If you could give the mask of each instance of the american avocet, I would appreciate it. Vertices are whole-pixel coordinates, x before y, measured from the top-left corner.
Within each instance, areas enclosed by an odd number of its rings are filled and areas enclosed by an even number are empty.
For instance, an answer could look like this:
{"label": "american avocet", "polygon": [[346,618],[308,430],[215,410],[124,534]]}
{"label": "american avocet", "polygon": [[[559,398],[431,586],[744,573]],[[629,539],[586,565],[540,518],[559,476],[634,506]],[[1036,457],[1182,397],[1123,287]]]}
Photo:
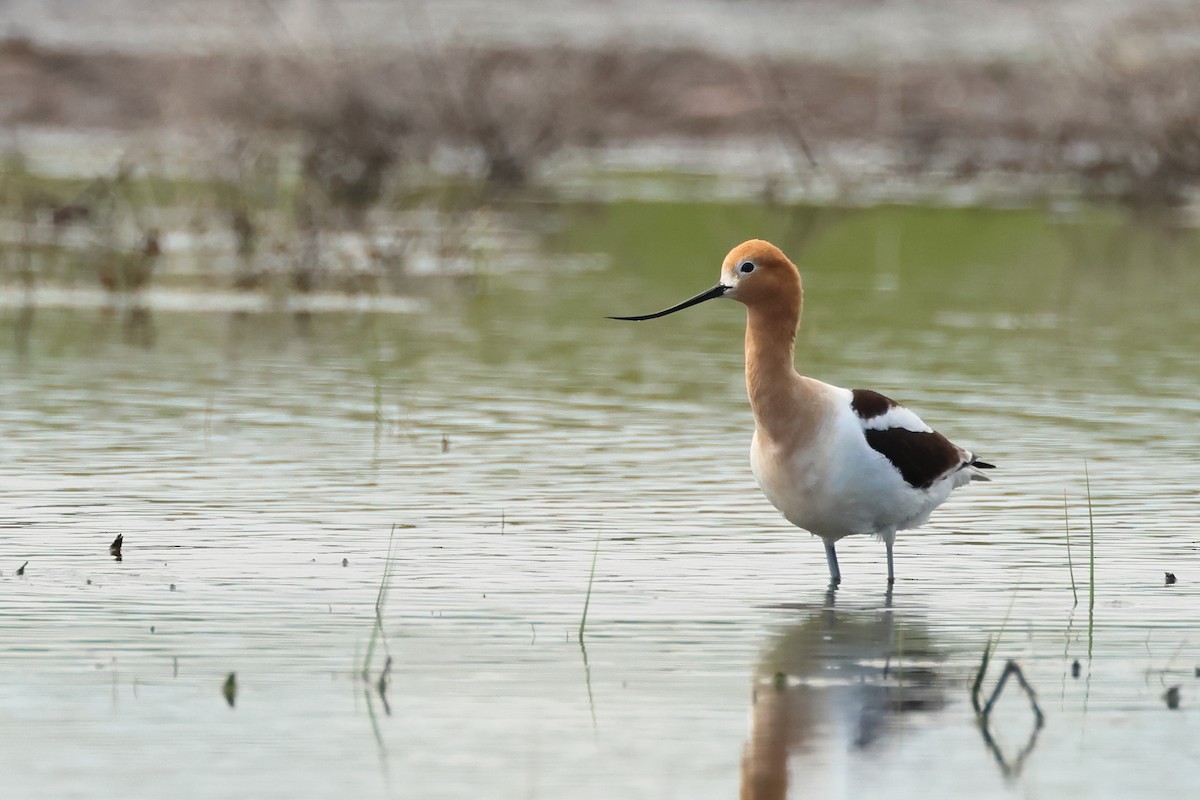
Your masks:
{"label": "american avocet", "polygon": [[797,268],[778,247],[761,240],[750,240],[734,248],[724,259],[718,285],[679,304],[654,314],[611,319],[639,321],[660,317],[715,298],[734,299],[746,306],[745,369],[747,390],[756,426],[751,448],[751,469],[764,494],[789,522],[823,539],[832,583],[841,583],[834,543],[851,534],[873,534],[886,544],[888,583],[894,583],[893,547],[896,532],[922,525],[953,490],[973,480],[989,480],[979,469],[993,467],[928,427],[917,415],[877,391],[844,389],[798,374],[794,364],[794,344],[803,302],[802,282]]}

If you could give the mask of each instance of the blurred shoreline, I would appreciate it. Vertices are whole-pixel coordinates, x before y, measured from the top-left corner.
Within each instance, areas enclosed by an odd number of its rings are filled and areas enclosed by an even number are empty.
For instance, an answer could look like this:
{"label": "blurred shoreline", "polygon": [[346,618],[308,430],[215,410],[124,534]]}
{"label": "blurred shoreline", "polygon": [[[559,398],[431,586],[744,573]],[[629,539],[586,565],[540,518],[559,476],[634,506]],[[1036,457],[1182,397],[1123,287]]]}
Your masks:
{"label": "blurred shoreline", "polygon": [[[138,18],[141,3],[110,0],[98,8],[66,1],[34,24],[26,3],[13,3],[9,37],[0,42],[0,117],[10,154],[41,132],[113,133],[161,153],[180,137],[204,150],[206,140],[264,136],[316,159],[332,140],[362,156],[365,171],[445,162],[450,151],[489,185],[519,186],[538,179],[564,152],[689,149],[694,153],[738,149],[766,152],[756,169],[785,184],[802,183],[812,199],[857,199],[881,180],[919,186],[970,185],[984,176],[1000,176],[1028,200],[1050,192],[1119,200],[1133,206],[1177,206],[1191,203],[1200,175],[1200,96],[1192,76],[1200,74],[1200,9],[1163,1],[1135,8],[1100,2],[1059,3],[1040,10],[1032,4],[981,2],[955,4],[714,2],[668,3],[680,19],[658,12],[637,17],[625,3],[563,2],[539,11],[523,2],[489,34],[475,29],[499,13],[467,3],[165,3]],[[765,46],[788,37],[776,29],[763,32],[761,45],[737,53],[700,35],[728,29],[728,41],[746,39],[754,25],[775,17],[788,24],[812,19],[788,49]],[[129,35],[124,45],[97,32],[106,7],[111,30]],[[822,23],[837,44],[804,46]],[[394,19],[389,32],[370,36],[370,20]],[[905,22],[889,32],[880,28],[890,18]],[[462,27],[474,7],[475,26]],[[675,156],[656,167],[672,170]]]}
{"label": "blurred shoreline", "polygon": [[852,63],[1015,60],[1036,61],[1051,57],[1064,47],[1092,50],[1116,38],[1151,37],[1194,48],[1200,24],[1194,3],[1185,0],[908,0],[662,0],[654,4],[630,0],[201,0],[4,0],[6,35],[25,37],[54,48],[130,53],[279,54],[346,50],[388,53],[453,49],[465,44],[498,49],[546,48],[600,49],[621,46],[636,50],[701,50],[739,60],[752,56]]}
{"label": "blurred shoreline", "polygon": [[354,296],[401,292],[414,270],[469,276],[499,262],[534,258],[554,204],[643,200],[754,205],[866,206],[895,203],[1076,209],[1089,202],[1188,228],[1200,222],[1200,6],[1161,0],[1138,5],[1076,0],[1047,4],[970,0],[966,3],[680,0],[642,9],[627,0],[562,0],[558,3],[318,2],[61,1],[47,5],[14,0],[0,48],[0,284],[100,285],[113,296],[184,285],[277,296],[330,292]]}

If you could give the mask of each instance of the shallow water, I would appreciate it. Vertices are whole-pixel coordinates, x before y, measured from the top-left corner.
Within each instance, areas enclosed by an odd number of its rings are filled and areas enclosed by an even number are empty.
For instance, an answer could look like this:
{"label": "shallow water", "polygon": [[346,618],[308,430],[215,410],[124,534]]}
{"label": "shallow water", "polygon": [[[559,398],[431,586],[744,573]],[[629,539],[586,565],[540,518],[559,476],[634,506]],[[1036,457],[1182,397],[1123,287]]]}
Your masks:
{"label": "shallow water", "polygon": [[[526,270],[413,279],[414,304],[395,313],[236,314],[160,309],[136,316],[100,309],[0,309],[5,348],[0,356],[0,591],[0,763],[8,797],[732,797],[791,797],[1070,796],[1193,795],[1197,788],[1200,617],[1195,562],[1200,309],[1197,237],[1089,212],[787,209],[633,202],[538,210],[546,257]],[[778,240],[804,269],[808,302],[797,358],[805,372],[832,382],[884,390],[999,467],[994,482],[961,490],[924,529],[900,535],[895,592],[885,595],[882,546],[865,539],[839,545],[845,586],[830,599],[820,544],[782,522],[757,492],[747,464],[750,418],[741,383],[741,310],[721,303],[640,325],[604,321],[604,314],[651,311],[712,285],[727,247],[751,233]],[[996,643],[987,692],[1008,658],[1019,662],[1046,715],[1040,732],[1021,690],[1010,680],[984,735],[970,706],[970,684],[989,637]],[[393,526],[394,556],[370,685],[359,681]],[[1095,607],[1089,615],[1087,465],[1095,532]],[[386,648],[393,660],[386,707],[374,689]],[[580,255],[604,255],[604,269],[554,269]],[[584,645],[576,636],[596,553]],[[236,708],[226,706],[220,686],[237,672]],[[1078,602],[1075,606],[1064,526],[1064,493]],[[1162,694],[1180,684],[1181,708],[1168,711]],[[107,555],[115,533],[125,534],[123,561]]]}

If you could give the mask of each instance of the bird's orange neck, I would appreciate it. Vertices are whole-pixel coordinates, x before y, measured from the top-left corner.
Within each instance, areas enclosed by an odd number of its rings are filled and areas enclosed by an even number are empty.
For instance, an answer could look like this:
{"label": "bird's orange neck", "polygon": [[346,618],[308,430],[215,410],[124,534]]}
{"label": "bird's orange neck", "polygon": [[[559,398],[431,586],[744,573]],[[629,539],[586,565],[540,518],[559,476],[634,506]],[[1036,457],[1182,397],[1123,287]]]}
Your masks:
{"label": "bird's orange neck", "polygon": [[781,444],[795,443],[808,427],[812,400],[794,366],[794,343],[801,312],[802,297],[798,292],[796,297],[783,296],[748,306],[745,342],[745,367],[747,391],[758,429],[770,439]]}

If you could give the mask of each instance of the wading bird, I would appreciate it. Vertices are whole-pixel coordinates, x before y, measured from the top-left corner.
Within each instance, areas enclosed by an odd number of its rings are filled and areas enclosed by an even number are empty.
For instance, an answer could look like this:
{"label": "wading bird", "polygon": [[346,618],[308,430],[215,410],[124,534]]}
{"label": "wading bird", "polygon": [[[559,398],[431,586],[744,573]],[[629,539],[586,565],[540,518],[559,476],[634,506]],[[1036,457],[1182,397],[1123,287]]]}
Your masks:
{"label": "wading bird", "polygon": [[832,584],[841,583],[834,543],[847,536],[870,533],[886,545],[888,584],[894,583],[893,545],[897,531],[918,527],[955,489],[975,480],[989,480],[980,470],[993,467],[927,426],[917,415],[877,391],[839,388],[797,373],[794,363],[794,344],[804,298],[800,272],[779,248],[763,240],[750,240],[734,248],[725,258],[717,286],[658,313],[612,319],[638,321],[664,316],[715,298],[729,298],[746,305],[745,368],[747,391],[756,423],[751,452],[752,472],[765,495],[789,522],[823,539]]}

